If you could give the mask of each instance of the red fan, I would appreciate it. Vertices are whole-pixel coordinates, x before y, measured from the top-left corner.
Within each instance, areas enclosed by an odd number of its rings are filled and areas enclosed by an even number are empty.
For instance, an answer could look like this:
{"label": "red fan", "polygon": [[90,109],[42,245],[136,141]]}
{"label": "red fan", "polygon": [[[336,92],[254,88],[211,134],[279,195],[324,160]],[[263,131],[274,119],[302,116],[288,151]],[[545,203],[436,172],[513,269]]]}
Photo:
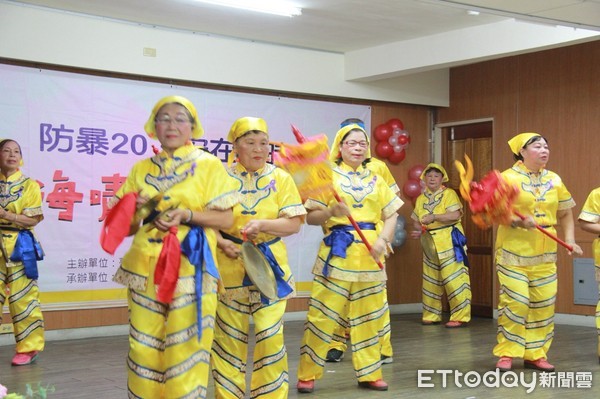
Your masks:
{"label": "red fan", "polygon": [[[274,162],[280,167],[289,172],[292,176],[300,192],[301,196],[304,200],[312,194],[325,190],[330,189],[337,202],[342,203],[342,199],[332,186],[332,172],[328,159],[329,149],[327,143],[327,137],[323,135],[312,138],[306,138],[302,134],[296,127],[292,125],[292,131],[299,145],[280,144],[281,148],[280,153],[274,155]],[[358,234],[368,250],[371,251],[372,247],[353,217],[349,215],[348,219]],[[380,261],[376,261],[380,268],[383,269],[383,265]]]}
{"label": "red fan", "polygon": [[[512,208],[519,192],[517,187],[510,184],[502,178],[500,172],[496,170],[492,170],[483,177],[480,182],[472,182],[473,170],[472,163],[469,157],[465,155],[467,168],[465,168],[460,161],[455,160],[455,166],[459,173],[461,181],[460,186],[460,192],[462,197],[469,203],[469,207],[473,215],[472,217],[475,224],[482,228],[488,228],[495,224],[510,224],[513,214],[523,220],[527,219],[524,215]],[[536,223],[535,228],[570,251],[574,248]]]}

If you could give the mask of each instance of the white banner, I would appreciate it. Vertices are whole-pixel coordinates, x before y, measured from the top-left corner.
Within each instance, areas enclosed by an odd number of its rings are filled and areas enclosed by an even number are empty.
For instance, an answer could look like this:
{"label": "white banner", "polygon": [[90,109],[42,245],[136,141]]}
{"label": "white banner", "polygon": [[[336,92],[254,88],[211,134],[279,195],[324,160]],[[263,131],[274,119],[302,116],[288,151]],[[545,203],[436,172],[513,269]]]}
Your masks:
{"label": "white banner", "polygon": [[[182,95],[194,102],[206,134],[199,142],[224,162],[231,147],[225,139],[233,121],[242,116],[257,116],[267,120],[271,141],[294,142],[289,124],[294,124],[307,136],[324,133],[332,138],[342,120],[351,117],[361,118],[370,127],[370,107],[366,106],[213,90],[101,77],[5,65],[0,64],[0,138],[16,139],[22,147],[24,162],[23,173],[41,184],[45,220],[35,228],[47,256],[40,264],[40,289],[46,302],[55,303],[99,301],[125,298],[125,294],[119,285],[112,282],[112,277],[129,245],[128,239],[123,243],[114,257],[103,252],[99,245],[99,233],[108,201],[122,183],[134,162],[152,155],[152,145],[161,146],[145,134],[143,126],[156,101],[166,95]],[[304,226],[300,233],[285,239],[288,246],[289,260],[301,290],[305,290],[312,279],[311,270],[322,235],[320,227]]]}

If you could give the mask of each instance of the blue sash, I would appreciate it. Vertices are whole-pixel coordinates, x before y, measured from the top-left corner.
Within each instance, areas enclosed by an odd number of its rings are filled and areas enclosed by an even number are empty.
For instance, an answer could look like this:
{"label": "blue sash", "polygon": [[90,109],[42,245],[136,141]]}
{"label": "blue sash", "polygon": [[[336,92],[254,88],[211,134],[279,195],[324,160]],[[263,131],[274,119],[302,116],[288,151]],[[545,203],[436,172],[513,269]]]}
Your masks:
{"label": "blue sash", "polygon": [[451,238],[452,238],[453,247],[457,263],[458,262],[462,262],[465,266],[469,267],[469,263],[467,255],[463,247],[466,245],[466,238],[464,234],[460,230],[454,226],[452,226]]}
{"label": "blue sash", "polygon": [[[323,276],[328,277],[329,273],[329,262],[332,256],[336,256],[345,259],[347,249],[354,241],[354,235],[349,232],[355,229],[352,225],[336,225],[331,228],[330,234],[323,239],[324,244],[331,248],[325,262],[323,269]],[[361,230],[375,230],[375,223],[359,222],[357,224]]]}
{"label": "blue sash", "polygon": [[[194,224],[181,244],[181,252],[186,255],[190,263],[195,266],[195,283],[197,316],[198,340],[200,340],[202,335],[202,305],[201,301],[202,291],[203,272],[205,271],[213,277],[219,280],[219,274],[206,236],[203,228]],[[203,263],[205,266],[203,270]]]}
{"label": "blue sash", "polygon": [[36,280],[39,275],[37,265],[37,260],[43,260],[44,256],[44,253],[40,244],[35,238],[30,230],[24,229],[19,231],[13,252],[11,255],[10,260],[14,262],[22,262],[24,266],[24,270],[26,275],[29,279]]}

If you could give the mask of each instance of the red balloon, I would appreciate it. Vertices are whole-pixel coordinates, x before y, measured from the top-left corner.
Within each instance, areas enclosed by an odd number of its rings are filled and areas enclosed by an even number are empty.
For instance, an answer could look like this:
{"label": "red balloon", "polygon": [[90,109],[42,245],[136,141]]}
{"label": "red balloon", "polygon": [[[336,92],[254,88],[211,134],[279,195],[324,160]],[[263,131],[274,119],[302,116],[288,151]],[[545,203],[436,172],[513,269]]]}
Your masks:
{"label": "red balloon", "polygon": [[408,196],[409,198],[413,199],[417,197],[421,194],[421,186],[419,180],[410,179],[408,180],[407,180],[403,187],[403,190],[404,194]]}
{"label": "red balloon", "polygon": [[402,136],[398,136],[397,140],[398,144],[404,145],[408,144],[409,140],[409,138],[410,137],[401,135]]}
{"label": "red balloon", "polygon": [[398,129],[403,130],[404,128],[403,122],[399,119],[395,118],[391,119],[386,123],[386,124],[392,131],[397,128]]}
{"label": "red balloon", "polygon": [[383,158],[387,158],[394,153],[394,151],[393,146],[386,142],[380,142],[376,145],[375,149],[375,153],[380,157]]}
{"label": "red balloon", "polygon": [[410,168],[408,172],[408,178],[411,179],[415,180],[420,181],[420,177],[424,169],[424,166],[422,165],[417,164]]}
{"label": "red balloon", "polygon": [[403,148],[400,152],[396,152],[394,151],[388,158],[389,161],[394,164],[397,164],[403,161],[405,157],[406,153],[404,149]]}
{"label": "red balloon", "polygon": [[388,140],[388,138],[392,135],[393,129],[391,129],[387,126],[384,124],[379,124],[375,129],[373,134],[376,140],[380,142],[384,142]]}

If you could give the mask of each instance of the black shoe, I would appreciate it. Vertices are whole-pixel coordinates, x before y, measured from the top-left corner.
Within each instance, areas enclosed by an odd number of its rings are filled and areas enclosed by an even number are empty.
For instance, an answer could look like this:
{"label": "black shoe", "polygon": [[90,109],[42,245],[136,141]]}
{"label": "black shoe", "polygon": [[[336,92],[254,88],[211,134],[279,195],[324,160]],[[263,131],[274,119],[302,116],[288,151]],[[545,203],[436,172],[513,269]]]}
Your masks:
{"label": "black shoe", "polygon": [[381,363],[384,364],[389,364],[393,363],[393,357],[391,356],[381,355]]}
{"label": "black shoe", "polygon": [[326,358],[326,362],[339,362],[344,358],[344,354],[345,353],[340,350],[336,349],[330,349],[327,354]]}

